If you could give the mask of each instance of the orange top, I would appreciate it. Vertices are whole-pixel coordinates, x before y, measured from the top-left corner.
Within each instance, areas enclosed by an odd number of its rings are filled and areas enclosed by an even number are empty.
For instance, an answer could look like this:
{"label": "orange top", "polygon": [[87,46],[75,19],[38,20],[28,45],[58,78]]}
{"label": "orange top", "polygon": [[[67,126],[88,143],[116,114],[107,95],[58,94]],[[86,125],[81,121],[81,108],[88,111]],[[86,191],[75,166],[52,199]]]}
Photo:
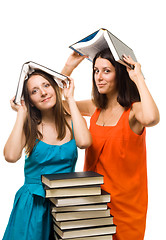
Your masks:
{"label": "orange top", "polygon": [[114,236],[114,239],[119,240],[143,240],[144,236],[146,219],[147,205],[147,177],[146,154],[146,150],[145,137],[146,133],[145,128],[141,135],[137,135],[130,129],[129,122],[129,117],[130,109],[123,112],[123,113],[116,126],[100,126],[96,124],[98,118],[100,113],[99,109],[96,110],[92,117],[90,123],[90,131],[92,135],[93,143],[86,151],[85,156],[85,160],[84,171],[94,171],[104,175],[104,184],[102,188],[111,194],[111,203],[108,204],[111,209],[110,211],[114,218],[114,222],[117,226],[117,232]]}

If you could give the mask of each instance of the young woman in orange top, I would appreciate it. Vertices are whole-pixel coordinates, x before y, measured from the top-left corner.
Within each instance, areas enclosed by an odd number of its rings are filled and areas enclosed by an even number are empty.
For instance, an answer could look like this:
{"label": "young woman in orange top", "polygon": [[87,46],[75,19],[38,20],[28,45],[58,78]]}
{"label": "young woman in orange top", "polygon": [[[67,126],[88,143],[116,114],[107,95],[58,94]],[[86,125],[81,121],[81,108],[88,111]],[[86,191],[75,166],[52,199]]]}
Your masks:
{"label": "young woman in orange top", "polygon": [[[109,49],[106,49],[97,54],[93,61],[93,79],[92,100],[81,101],[77,102],[78,107],[83,116],[91,116],[90,125],[90,130],[93,141],[92,145],[86,150],[84,171],[95,171],[104,175],[104,182],[103,189],[111,194],[110,212],[114,217],[114,222],[117,226],[117,232],[113,238],[117,240],[143,240],[145,231],[148,196],[147,191],[147,173],[146,158],[145,127],[155,126],[159,121],[159,111],[147,87],[142,73],[140,64],[133,61],[130,56],[124,56],[124,61],[129,64],[134,65],[134,70],[115,61]],[[68,59],[62,71],[63,73],[70,75],[76,66],[85,58],[73,52]]]}

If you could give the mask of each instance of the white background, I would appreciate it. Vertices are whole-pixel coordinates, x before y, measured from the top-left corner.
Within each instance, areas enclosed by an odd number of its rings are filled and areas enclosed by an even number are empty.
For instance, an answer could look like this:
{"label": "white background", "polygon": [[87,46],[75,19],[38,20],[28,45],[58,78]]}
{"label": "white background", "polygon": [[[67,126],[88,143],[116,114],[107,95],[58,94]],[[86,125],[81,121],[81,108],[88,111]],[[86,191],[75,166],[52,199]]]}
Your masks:
{"label": "white background", "polygon": [[[12,207],[15,194],[24,181],[23,171],[24,161],[24,155],[17,163],[13,164],[5,162],[3,155],[3,147],[11,131],[17,114],[11,110],[9,100],[14,96],[21,69],[23,63],[30,60],[44,65],[57,71],[61,70],[68,56],[71,52],[68,46],[102,27],[106,28],[132,48],[133,48],[139,62],[141,63],[143,72],[149,89],[157,104],[160,111],[161,121],[157,126],[147,129],[147,152],[149,195],[149,203],[146,233],[145,240],[164,239],[165,235],[166,197],[165,191],[166,175],[165,163],[166,159],[165,153],[166,145],[165,137],[166,133],[165,94],[166,81],[165,74],[165,67],[166,51],[165,47],[166,41],[165,25],[166,21],[165,12],[165,1],[141,0],[137,1],[123,0],[119,1],[103,0],[83,0],[85,1],[73,0],[68,1],[62,0],[27,0],[5,0],[0,3],[0,91],[1,112],[0,121],[0,238],[1,240],[9,218]],[[75,80],[75,100],[90,98],[91,90],[91,63],[85,60],[72,75]],[[79,152],[79,157],[76,170],[81,171],[84,159],[84,149]]]}

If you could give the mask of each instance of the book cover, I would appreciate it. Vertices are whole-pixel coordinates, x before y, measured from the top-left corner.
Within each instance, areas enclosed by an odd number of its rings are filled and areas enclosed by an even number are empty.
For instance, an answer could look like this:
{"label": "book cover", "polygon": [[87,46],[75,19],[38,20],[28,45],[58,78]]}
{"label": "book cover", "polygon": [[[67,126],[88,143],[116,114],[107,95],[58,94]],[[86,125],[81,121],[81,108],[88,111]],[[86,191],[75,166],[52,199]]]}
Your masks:
{"label": "book cover", "polygon": [[54,223],[62,230],[69,229],[84,228],[88,227],[101,226],[109,225],[113,224],[113,216],[111,215],[107,217],[98,218],[84,219],[78,220],[62,221],[56,221],[54,217],[53,219]]}
{"label": "book cover", "polygon": [[51,75],[56,82],[60,88],[64,88],[69,86],[69,84],[68,77],[62,74],[48,68],[37,63],[31,61],[24,63],[22,67],[18,84],[15,98],[14,102],[19,105],[22,97],[22,94],[24,82],[27,78],[29,74],[30,74],[36,70],[40,70],[47,73],[47,74]]}
{"label": "book cover", "polygon": [[88,60],[92,61],[96,54],[106,48],[109,48],[113,55],[115,60],[126,66],[133,68],[133,66],[127,64],[123,59],[123,55],[130,55],[134,61],[137,61],[136,57],[133,50],[118,38],[109,31],[106,29],[102,28],[79,41],[69,46],[69,48],[70,48],[77,52],[81,55],[85,55],[89,57]]}
{"label": "book cover", "polygon": [[52,174],[48,174],[42,175],[42,182],[50,188],[57,188],[75,186],[92,185],[103,184],[103,175],[90,171],[86,171],[88,172],[76,172],[66,173]]}
{"label": "book cover", "polygon": [[101,189],[101,195],[87,196],[75,197],[71,197],[63,198],[65,197],[57,198],[51,197],[50,199],[55,206],[57,207],[72,206],[79,205],[83,205],[99,203],[107,203],[111,201],[111,198],[110,194],[105,191]]}

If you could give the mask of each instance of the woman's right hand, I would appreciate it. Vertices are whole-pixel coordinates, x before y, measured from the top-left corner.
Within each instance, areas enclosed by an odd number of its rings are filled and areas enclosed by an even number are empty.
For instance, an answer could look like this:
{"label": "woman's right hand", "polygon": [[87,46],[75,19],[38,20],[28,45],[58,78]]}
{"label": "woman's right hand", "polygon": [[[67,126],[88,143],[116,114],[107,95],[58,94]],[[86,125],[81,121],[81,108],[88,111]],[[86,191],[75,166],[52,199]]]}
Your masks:
{"label": "woman's right hand", "polygon": [[19,113],[23,114],[26,119],[27,115],[27,108],[24,101],[25,100],[21,100],[21,105],[20,105],[14,103],[15,97],[13,97],[10,101],[11,108],[18,113]]}
{"label": "woman's right hand", "polygon": [[81,56],[78,52],[77,54],[74,50],[73,52],[68,58],[63,69],[61,73],[65,75],[70,76],[72,72],[84,59],[88,57],[89,56]]}

